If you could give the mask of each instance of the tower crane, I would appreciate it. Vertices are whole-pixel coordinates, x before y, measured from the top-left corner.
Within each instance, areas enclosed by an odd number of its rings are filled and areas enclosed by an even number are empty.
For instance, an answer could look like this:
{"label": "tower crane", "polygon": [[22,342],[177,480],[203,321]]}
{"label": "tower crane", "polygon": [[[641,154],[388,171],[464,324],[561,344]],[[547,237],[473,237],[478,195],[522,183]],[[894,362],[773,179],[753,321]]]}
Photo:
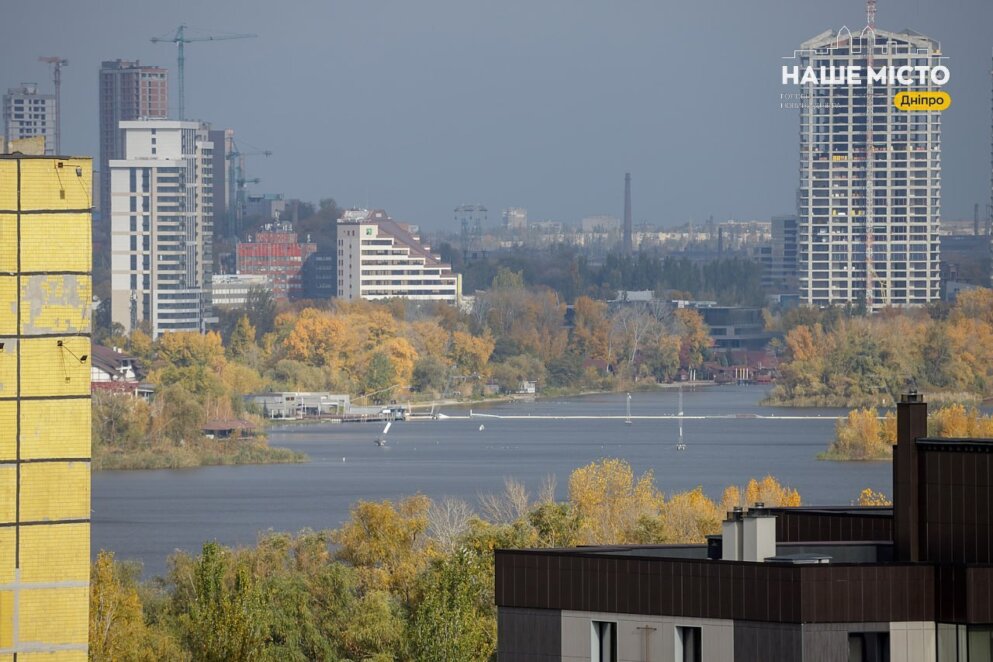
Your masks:
{"label": "tower crane", "polygon": [[184,50],[185,44],[199,42],[230,40],[238,39],[255,38],[257,34],[246,34],[228,33],[216,35],[192,36],[186,36],[187,25],[180,25],[172,36],[152,37],[151,43],[173,43],[177,45],[179,101],[179,120],[185,120],[185,55]]}
{"label": "tower crane", "polygon": [[235,144],[226,157],[231,163],[228,169],[229,181],[234,184],[234,211],[229,222],[229,232],[232,236],[236,236],[240,233],[247,206],[246,193],[246,184],[260,184],[260,178],[246,178],[244,169],[246,156],[260,155],[267,158],[273,154],[272,150],[254,148],[244,152]]}
{"label": "tower crane", "polygon": [[55,154],[61,155],[61,120],[62,120],[60,91],[61,83],[61,69],[69,64],[68,60],[59,56],[43,56],[38,58],[39,61],[47,63],[52,66],[55,95],[55,109],[56,115],[55,138]]}

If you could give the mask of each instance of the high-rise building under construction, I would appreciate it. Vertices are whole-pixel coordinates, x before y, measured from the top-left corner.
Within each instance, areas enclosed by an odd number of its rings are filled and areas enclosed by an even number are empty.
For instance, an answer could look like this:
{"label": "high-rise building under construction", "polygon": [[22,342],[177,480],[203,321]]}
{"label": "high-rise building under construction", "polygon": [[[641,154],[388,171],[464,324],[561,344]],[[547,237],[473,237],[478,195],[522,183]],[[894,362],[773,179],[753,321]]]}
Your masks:
{"label": "high-rise building under construction", "polygon": [[[861,31],[827,31],[802,44],[793,61],[783,60],[796,72],[812,72],[819,80],[798,83],[801,101],[800,144],[800,190],[798,200],[799,283],[802,301],[810,305],[865,304],[871,311],[887,306],[922,305],[940,298],[939,232],[941,209],[941,113],[936,111],[910,111],[898,108],[893,101],[898,94],[940,90],[932,77],[921,78],[915,70],[910,84],[887,75],[884,81],[870,79],[868,70],[893,72],[902,67],[936,68],[944,64],[938,42],[914,32],[891,32],[875,29],[875,3],[870,0],[869,25]],[[862,80],[840,84],[822,79],[822,73],[845,71],[858,66]]]}
{"label": "high-rise building under construction", "polygon": [[0,456],[0,660],[34,660],[87,661],[90,539],[90,378],[91,263],[90,240],[92,196],[91,160],[84,158],[0,155]]}

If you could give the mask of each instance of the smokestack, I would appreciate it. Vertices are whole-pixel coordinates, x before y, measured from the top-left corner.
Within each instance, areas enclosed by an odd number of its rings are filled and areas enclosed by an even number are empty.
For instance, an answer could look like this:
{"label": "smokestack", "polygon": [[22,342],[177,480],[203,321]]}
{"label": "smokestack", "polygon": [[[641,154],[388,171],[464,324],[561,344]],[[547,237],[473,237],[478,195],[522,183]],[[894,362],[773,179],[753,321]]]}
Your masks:
{"label": "smokestack", "polygon": [[633,232],[632,221],[631,198],[631,174],[626,172],[625,177],[624,221],[623,222],[623,248],[625,253],[629,254],[633,253]]}
{"label": "smokestack", "polygon": [[916,440],[927,436],[927,405],[922,395],[913,388],[907,393],[902,395],[897,407],[897,441],[893,455],[893,485],[894,543],[895,561],[914,562],[921,560],[921,517],[918,455]]}

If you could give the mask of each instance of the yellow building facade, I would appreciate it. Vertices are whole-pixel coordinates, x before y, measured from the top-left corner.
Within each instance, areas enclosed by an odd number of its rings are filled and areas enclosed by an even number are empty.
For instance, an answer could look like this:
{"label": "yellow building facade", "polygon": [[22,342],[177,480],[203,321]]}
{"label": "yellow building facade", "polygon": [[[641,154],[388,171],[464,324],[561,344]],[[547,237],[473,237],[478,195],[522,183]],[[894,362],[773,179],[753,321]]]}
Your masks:
{"label": "yellow building facade", "polygon": [[0,662],[81,662],[87,660],[90,536],[90,386],[92,161],[87,158],[0,155]]}

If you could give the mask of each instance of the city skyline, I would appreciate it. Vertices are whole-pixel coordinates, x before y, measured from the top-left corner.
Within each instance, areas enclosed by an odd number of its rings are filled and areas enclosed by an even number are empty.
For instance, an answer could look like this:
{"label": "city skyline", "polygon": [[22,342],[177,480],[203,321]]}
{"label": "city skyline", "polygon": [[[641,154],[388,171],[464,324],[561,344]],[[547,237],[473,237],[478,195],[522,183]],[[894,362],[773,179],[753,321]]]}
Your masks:
{"label": "city skyline", "polygon": [[[800,40],[825,30],[864,24],[864,3],[858,0],[827,6],[804,3],[784,10],[768,0],[744,8],[726,2],[715,8],[633,3],[620,10],[596,3],[523,5],[468,7],[440,0],[428,11],[392,4],[384,20],[383,7],[302,2],[278,13],[260,4],[256,11],[232,11],[234,4],[148,8],[139,21],[110,3],[98,12],[53,0],[22,8],[21,19],[27,24],[56,10],[93,38],[69,38],[58,25],[28,45],[16,34],[0,48],[6,64],[0,87],[36,79],[43,92],[51,90],[50,71],[35,57],[67,43],[79,44],[60,53],[73,63],[63,76],[64,151],[97,155],[96,78],[101,60],[127,58],[175,70],[175,49],[148,41],[184,22],[209,31],[258,33],[261,38],[222,44],[193,44],[187,51],[187,104],[189,116],[234,128],[245,141],[274,151],[273,158],[249,161],[249,175],[264,180],[256,190],[311,200],[333,195],[342,206],[381,206],[428,230],[451,227],[451,209],[465,199],[493,208],[527,207],[530,217],[574,221],[592,214],[620,215],[624,201],[616,179],[627,170],[638,180],[634,219],[667,226],[709,218],[766,218],[791,210],[799,179],[796,165],[797,113],[779,108],[779,64]],[[914,2],[882,2],[878,22],[881,29],[913,29],[940,40],[953,68],[949,90],[955,103],[944,128],[944,217],[969,218],[977,201],[984,213],[989,198],[990,41],[981,28],[993,19],[993,8],[976,0],[961,0],[952,6],[927,6]],[[678,75],[665,73],[669,52],[698,51],[697,64]],[[708,25],[713,37],[705,48],[692,42],[700,25]],[[381,99],[375,104],[349,103],[358,98]],[[729,94],[740,112],[727,114]],[[755,154],[764,154],[762,168],[752,166]],[[692,103],[670,103],[675,92]],[[377,49],[362,48],[374,33]]]}

